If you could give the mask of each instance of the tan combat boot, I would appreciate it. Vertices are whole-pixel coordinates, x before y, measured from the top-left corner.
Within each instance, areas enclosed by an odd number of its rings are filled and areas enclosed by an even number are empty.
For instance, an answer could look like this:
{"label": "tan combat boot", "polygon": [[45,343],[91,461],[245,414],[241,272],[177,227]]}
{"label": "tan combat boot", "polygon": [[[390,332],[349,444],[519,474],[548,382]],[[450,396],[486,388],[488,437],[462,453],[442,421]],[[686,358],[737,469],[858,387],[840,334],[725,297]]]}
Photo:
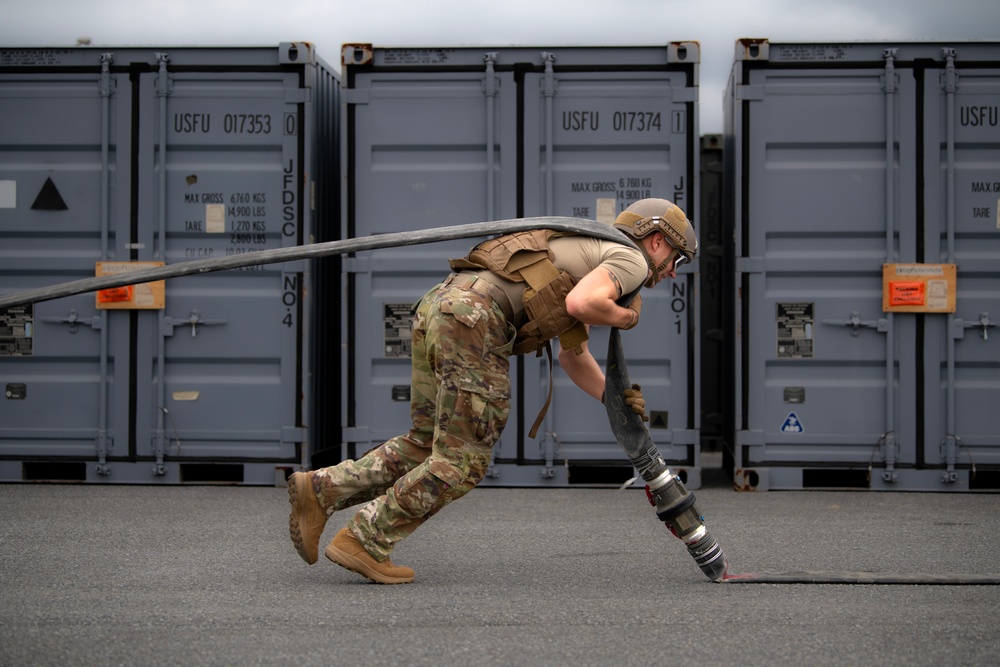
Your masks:
{"label": "tan combat boot", "polygon": [[326,549],[325,554],[328,559],[377,583],[386,584],[400,584],[413,582],[415,574],[413,568],[396,566],[388,559],[384,562],[380,562],[371,556],[346,526],[337,533]]}
{"label": "tan combat boot", "polygon": [[309,565],[317,563],[319,541],[328,518],[327,514],[320,505],[312,485],[312,472],[295,472],[289,478],[288,483],[289,501],[291,505],[291,512],[289,522],[290,537],[297,552]]}

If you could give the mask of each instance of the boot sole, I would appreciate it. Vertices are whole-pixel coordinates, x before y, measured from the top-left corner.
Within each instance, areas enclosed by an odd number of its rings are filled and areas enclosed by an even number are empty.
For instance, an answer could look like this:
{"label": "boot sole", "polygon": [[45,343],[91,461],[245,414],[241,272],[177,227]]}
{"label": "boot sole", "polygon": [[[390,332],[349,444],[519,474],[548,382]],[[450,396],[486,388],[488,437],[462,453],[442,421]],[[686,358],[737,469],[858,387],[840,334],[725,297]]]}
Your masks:
{"label": "boot sole", "polygon": [[298,506],[299,482],[301,475],[296,474],[295,479],[288,485],[289,495],[289,501],[291,505],[291,511],[289,521],[289,527],[290,537],[294,547],[300,556],[307,564],[312,565],[318,561],[318,544],[317,547],[317,553],[315,558],[310,558],[306,552],[305,541],[302,534],[299,518]]}
{"label": "boot sole", "polygon": [[391,585],[411,583],[415,577],[394,577],[381,574],[373,570],[366,564],[362,561],[347,553],[338,549],[331,544],[325,549],[325,554],[328,559],[341,566],[366,578],[375,583]]}

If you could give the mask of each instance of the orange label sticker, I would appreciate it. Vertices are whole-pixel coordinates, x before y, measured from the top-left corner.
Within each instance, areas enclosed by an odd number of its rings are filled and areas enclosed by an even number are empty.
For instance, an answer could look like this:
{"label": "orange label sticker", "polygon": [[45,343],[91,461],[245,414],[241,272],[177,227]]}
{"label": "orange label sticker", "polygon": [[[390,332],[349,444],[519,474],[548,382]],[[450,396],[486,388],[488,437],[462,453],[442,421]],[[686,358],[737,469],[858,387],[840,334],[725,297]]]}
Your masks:
{"label": "orange label sticker", "polygon": [[882,308],[883,312],[934,313],[954,313],[956,304],[956,280],[957,266],[953,264],[888,264],[883,264],[882,287]]}
{"label": "orange label sticker", "polygon": [[[165,281],[159,281],[131,284],[97,291],[95,298],[97,308],[105,310],[148,309],[163,309],[165,298]],[[104,276],[124,274],[164,266],[164,261],[102,261],[95,264],[95,276],[99,277]]]}
{"label": "orange label sticker", "polygon": [[133,299],[134,289],[132,285],[128,285],[99,291],[97,295],[97,299],[99,303],[111,303],[128,302]]}
{"label": "orange label sticker", "polygon": [[889,302],[890,306],[921,306],[925,304],[925,289],[926,283],[917,281],[911,282],[900,282],[890,281],[889,286]]}

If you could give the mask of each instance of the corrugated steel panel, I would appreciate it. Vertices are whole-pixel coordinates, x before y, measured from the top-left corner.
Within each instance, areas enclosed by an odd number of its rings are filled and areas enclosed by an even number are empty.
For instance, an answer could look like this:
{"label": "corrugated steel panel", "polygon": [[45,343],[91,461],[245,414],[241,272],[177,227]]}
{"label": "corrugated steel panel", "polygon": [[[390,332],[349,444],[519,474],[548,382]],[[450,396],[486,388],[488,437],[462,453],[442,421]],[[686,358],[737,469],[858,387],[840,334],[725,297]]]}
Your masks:
{"label": "corrugated steel panel", "polygon": [[[934,312],[887,312],[883,306],[883,263],[942,264],[958,256],[937,250],[945,235],[941,186],[949,179],[941,114],[945,63],[940,44],[781,44],[741,40],[727,93],[726,118],[729,214],[735,226],[736,281],[734,482],[737,488],[797,488],[835,486],[887,489],[968,489],[968,475],[942,482],[938,416],[954,387],[995,386],[997,352],[965,348],[970,356],[953,382],[945,377],[943,354],[951,316]],[[997,239],[995,218],[987,229],[968,203],[961,211],[956,237],[972,243],[963,251],[986,260],[980,264],[959,260],[958,298],[974,310],[988,311],[990,302],[974,297],[997,273],[988,267],[991,246]],[[982,441],[995,441],[1000,422],[984,408],[989,397],[959,390],[973,434],[993,433]],[[974,81],[986,81],[995,69],[996,45],[978,45],[965,62]],[[982,143],[973,148],[978,160],[997,161],[996,146]]]}
{"label": "corrugated steel panel", "polygon": [[[675,200],[697,222],[697,43],[655,48],[501,48],[391,49],[352,44],[344,48],[346,179],[345,235],[356,236],[497,219],[546,215],[566,215],[609,221],[635,200],[657,195]],[[401,328],[407,339],[408,309],[427,289],[447,274],[447,258],[465,255],[473,240],[370,253],[347,264],[349,325],[345,333],[345,456],[352,457],[408,428],[410,367],[405,344],[393,341]],[[496,464],[486,484],[542,485],[621,482],[630,476],[630,467],[608,430],[605,415],[558,371],[555,376],[553,405],[536,441],[526,435],[545,398],[549,376],[546,360],[528,356],[513,361],[514,406],[507,429],[494,450]],[[641,383],[655,419],[654,438],[674,465],[690,470],[689,487],[699,482],[694,273],[687,273],[656,293],[645,294],[644,325],[626,337],[632,378]],[[590,345],[600,362],[607,347],[606,333],[597,331]]]}
{"label": "corrugated steel panel", "polygon": [[[316,137],[322,114],[337,114],[337,104],[313,102],[320,89],[336,96],[338,87],[321,85],[333,75],[307,44],[284,44],[276,48],[214,49],[204,48],[23,50],[5,52],[2,62],[18,64],[0,69],[6,155],[0,177],[25,194],[0,211],[9,223],[2,228],[4,288],[17,290],[94,274],[96,262],[177,262],[303,244],[314,234]],[[310,267],[304,263],[257,267],[168,280],[161,302],[149,308],[98,309],[93,294],[36,304],[32,354],[3,359],[3,381],[26,385],[26,399],[4,401],[1,435],[8,460],[58,455],[98,460],[86,473],[87,480],[114,482],[218,481],[273,484],[282,471],[305,463],[310,398],[309,371],[312,298]],[[53,419],[63,423],[57,433],[47,434]],[[327,143],[321,149],[337,153],[336,143]]]}

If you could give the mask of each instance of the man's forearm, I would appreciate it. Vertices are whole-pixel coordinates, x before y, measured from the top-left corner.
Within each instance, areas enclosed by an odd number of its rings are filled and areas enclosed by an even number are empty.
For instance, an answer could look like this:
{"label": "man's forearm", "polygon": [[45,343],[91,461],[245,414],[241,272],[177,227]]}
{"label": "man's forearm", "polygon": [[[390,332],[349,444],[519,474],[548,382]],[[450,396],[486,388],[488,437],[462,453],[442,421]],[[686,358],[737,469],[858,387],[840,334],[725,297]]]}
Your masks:
{"label": "man's forearm", "polygon": [[605,378],[602,370],[590,352],[586,351],[577,356],[573,351],[560,351],[559,357],[560,365],[574,383],[585,392],[600,401],[604,390]]}

